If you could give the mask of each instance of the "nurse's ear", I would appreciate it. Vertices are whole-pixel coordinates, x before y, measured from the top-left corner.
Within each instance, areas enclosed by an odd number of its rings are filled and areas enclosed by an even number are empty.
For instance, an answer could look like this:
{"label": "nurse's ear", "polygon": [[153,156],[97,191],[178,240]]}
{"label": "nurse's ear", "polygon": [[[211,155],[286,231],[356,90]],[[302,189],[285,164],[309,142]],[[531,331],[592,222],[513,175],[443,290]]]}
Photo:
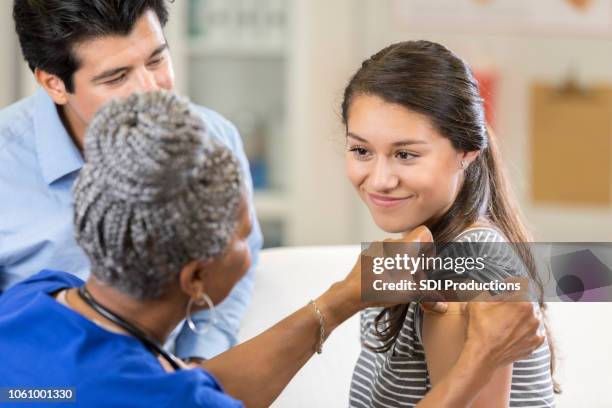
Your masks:
{"label": "nurse's ear", "polygon": [[62,105],[66,104],[68,101],[68,93],[65,86],[64,81],[60,79],[57,75],[51,74],[43,70],[36,68],[34,72],[35,79],[38,83],[47,93],[54,102],[55,104]]}
{"label": "nurse's ear", "polygon": [[209,267],[213,260],[212,258],[207,260],[195,260],[188,263],[183,267],[179,275],[179,282],[181,290],[189,297],[193,299],[200,299],[206,292],[206,282],[209,270]]}

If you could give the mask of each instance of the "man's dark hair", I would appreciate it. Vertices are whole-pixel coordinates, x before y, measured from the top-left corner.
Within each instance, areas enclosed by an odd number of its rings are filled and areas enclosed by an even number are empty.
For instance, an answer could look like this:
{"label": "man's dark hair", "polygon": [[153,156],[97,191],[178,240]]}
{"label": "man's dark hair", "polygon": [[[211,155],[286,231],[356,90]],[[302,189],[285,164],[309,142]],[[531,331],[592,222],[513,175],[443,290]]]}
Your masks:
{"label": "man's dark hair", "polygon": [[167,22],[168,12],[165,0],[14,0],[13,13],[16,29],[24,58],[33,72],[35,67],[57,76],[63,81],[68,92],[74,92],[73,73],[80,68],[80,62],[74,53],[74,47],[79,43],[99,37],[111,35],[129,35],[138,19],[148,10],[154,10],[162,26]]}

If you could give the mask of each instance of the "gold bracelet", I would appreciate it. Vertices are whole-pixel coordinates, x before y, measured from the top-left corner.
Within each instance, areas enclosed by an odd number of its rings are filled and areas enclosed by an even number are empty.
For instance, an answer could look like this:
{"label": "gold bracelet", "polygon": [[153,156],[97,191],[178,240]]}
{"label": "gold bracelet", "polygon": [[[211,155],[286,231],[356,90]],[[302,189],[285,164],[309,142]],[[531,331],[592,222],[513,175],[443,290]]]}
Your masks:
{"label": "gold bracelet", "polygon": [[316,349],[317,354],[321,354],[322,352],[323,343],[325,338],[324,321],[323,315],[322,314],[320,310],[314,301],[315,300],[311,300],[308,304],[312,304],[315,312],[319,321],[320,326],[319,335],[319,339],[317,344]]}

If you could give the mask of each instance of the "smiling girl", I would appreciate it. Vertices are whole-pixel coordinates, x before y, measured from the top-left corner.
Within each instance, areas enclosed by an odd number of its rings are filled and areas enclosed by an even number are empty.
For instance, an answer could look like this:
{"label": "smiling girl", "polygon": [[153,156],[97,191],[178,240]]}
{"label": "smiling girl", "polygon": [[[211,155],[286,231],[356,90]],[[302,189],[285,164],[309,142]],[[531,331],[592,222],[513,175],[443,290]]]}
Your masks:
{"label": "smiling girl", "polygon": [[[408,41],[386,47],[365,61],[350,81],[344,93],[342,115],[346,130],[346,169],[348,177],[379,227],[389,233],[408,233],[421,224],[431,229],[435,242],[506,242],[510,251],[490,261],[502,277],[527,274],[535,280],[532,255],[524,243],[531,241],[509,191],[495,143],[487,129],[478,85],[466,63],[442,45],[426,41]],[[349,404],[354,407],[382,407],[415,406],[440,380],[453,364],[466,338],[466,319],[460,308],[440,318],[424,312],[415,302],[390,308],[365,310],[361,317],[362,351],[354,371]],[[545,341],[534,353],[505,367],[499,368],[473,403],[472,407],[527,407],[554,406],[551,345]]]}

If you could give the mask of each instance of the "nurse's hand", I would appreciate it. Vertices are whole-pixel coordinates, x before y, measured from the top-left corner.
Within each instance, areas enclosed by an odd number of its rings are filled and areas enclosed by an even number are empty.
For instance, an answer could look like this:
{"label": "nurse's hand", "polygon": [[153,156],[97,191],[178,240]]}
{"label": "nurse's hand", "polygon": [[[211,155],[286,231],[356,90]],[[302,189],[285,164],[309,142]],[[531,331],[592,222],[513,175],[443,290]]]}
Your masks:
{"label": "nurse's hand", "polygon": [[[465,347],[472,350],[479,358],[484,358],[489,365],[496,367],[527,357],[535,351],[546,339],[541,321],[542,317],[539,306],[531,302],[522,301],[527,298],[525,290],[512,293],[506,292],[492,297],[487,293],[479,297],[479,301],[468,302],[464,307],[468,317],[467,337]],[[510,283],[520,283],[522,288],[528,288],[529,280],[522,278],[509,278],[504,281]]]}
{"label": "nurse's hand", "polygon": [[449,303],[440,301],[438,302],[421,302],[420,305],[425,309],[432,312],[443,314],[448,310],[448,304]]}
{"label": "nurse's hand", "polygon": [[[397,249],[392,246],[385,247],[384,243],[392,243],[397,244],[406,243],[411,244],[402,249],[402,254],[407,253],[409,256],[416,257],[430,248],[433,241],[432,235],[428,228],[424,226],[419,226],[409,233],[398,239],[387,239],[382,242],[373,242],[370,247],[362,252],[348,275],[340,284],[345,286],[351,294],[350,297],[356,305],[359,310],[369,307],[374,307],[378,306],[387,307],[397,304],[399,302],[364,302],[361,295],[362,281],[362,274],[361,261],[362,256],[376,257],[380,256],[384,257],[395,256],[386,251]],[[428,302],[428,306],[436,311],[442,311],[446,305],[435,302]],[[418,273],[414,277],[416,281],[421,278]],[[421,245],[414,245],[418,243]]]}

